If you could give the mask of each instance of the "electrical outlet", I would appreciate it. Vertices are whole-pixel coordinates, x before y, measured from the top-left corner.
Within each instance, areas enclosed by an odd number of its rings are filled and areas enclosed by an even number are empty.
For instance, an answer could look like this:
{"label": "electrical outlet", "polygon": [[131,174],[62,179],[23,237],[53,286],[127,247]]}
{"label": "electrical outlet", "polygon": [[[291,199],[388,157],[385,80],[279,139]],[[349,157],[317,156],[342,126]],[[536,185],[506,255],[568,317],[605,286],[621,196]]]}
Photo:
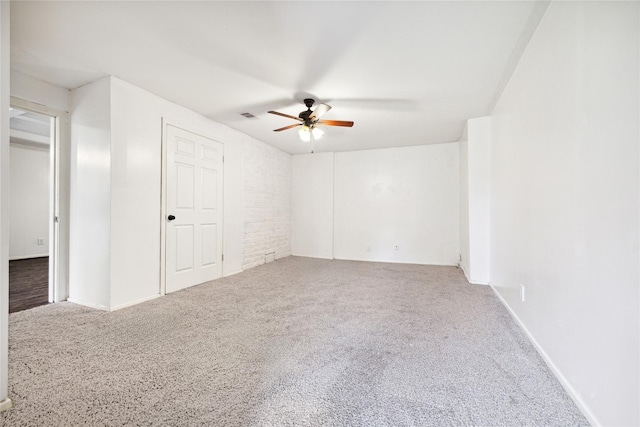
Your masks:
{"label": "electrical outlet", "polygon": [[44,245],[44,239],[42,238],[37,238],[37,245]]}
{"label": "electrical outlet", "polygon": [[525,286],[522,284],[520,284],[520,297],[522,302],[525,302]]}
{"label": "electrical outlet", "polygon": [[367,252],[371,252],[372,250],[372,246],[370,245],[368,245],[366,249]]}

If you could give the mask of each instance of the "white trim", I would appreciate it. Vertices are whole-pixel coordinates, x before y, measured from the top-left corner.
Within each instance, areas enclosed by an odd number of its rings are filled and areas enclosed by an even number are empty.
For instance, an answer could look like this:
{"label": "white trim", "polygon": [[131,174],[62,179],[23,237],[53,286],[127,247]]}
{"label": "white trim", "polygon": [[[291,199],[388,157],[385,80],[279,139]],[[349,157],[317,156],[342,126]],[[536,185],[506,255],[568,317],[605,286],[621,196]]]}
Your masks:
{"label": "white trim", "polygon": [[[351,261],[364,262],[379,263],[402,264],[418,265],[431,266],[454,267],[458,267],[458,264],[449,264],[430,262],[404,261],[396,260],[376,259],[354,258],[346,258],[334,257],[335,260]],[[326,259],[327,258],[313,257],[314,258]]]}
{"label": "white trim", "polygon": [[239,270],[232,272],[223,274],[223,277],[227,277],[238,274],[243,272],[243,270]]}
{"label": "white trim", "polygon": [[91,308],[103,311],[109,311],[108,307],[101,305],[90,303],[74,299],[75,298],[68,298],[67,301],[75,304],[80,305]]}
{"label": "white trim", "polygon": [[488,282],[477,281],[473,281],[469,276],[462,263],[459,263],[458,266],[462,271],[464,273],[465,277],[470,284],[479,285],[490,285],[490,283]]}
{"label": "white trim", "polygon": [[[10,105],[17,108],[53,117],[51,137],[52,142],[51,159],[50,198],[50,218],[49,253],[39,256],[50,256],[49,289],[49,302],[58,302],[66,300],[68,295],[69,212],[70,200],[69,194],[70,188],[69,174],[70,166],[70,119],[69,112],[15,97],[10,97]],[[55,217],[60,219],[56,222]]]}
{"label": "white trim", "polygon": [[161,226],[160,233],[160,284],[159,295],[166,295],[166,220],[166,202],[167,182],[166,184],[167,168],[166,162],[167,156],[167,135],[166,137],[168,122],[166,118],[162,117],[161,122],[161,188],[160,211],[161,216],[160,221]]}
{"label": "white trim", "polygon": [[332,234],[331,251],[332,251],[331,255],[331,259],[336,259],[335,256],[336,227],[335,226],[335,214],[336,208],[335,210],[336,202],[335,204],[336,184],[336,161],[335,152],[332,152],[332,213]]}
{"label": "white trim", "polygon": [[29,111],[54,117],[69,113],[68,111],[49,107],[45,105],[30,101],[22,99],[18,97],[10,96],[10,102],[11,106],[20,109],[28,110]]}
{"label": "white trim", "polygon": [[[298,257],[307,258],[318,259],[333,260],[336,258],[325,256],[319,256],[297,253],[295,254],[291,254],[291,256]],[[357,261],[362,261],[360,260],[354,260]],[[372,261],[370,262],[374,262],[376,261]]]}
{"label": "white trim", "polygon": [[459,264],[458,262],[458,267],[460,268],[468,282],[471,283],[472,283],[467,272],[464,267],[464,266],[461,261]]}
{"label": "white trim", "polygon": [[7,410],[13,407],[13,403],[11,399],[9,398],[7,398],[0,402],[0,412],[2,412]]}
{"label": "white trim", "polygon": [[12,261],[29,259],[36,258],[40,258],[47,257],[50,255],[47,253],[43,253],[45,254],[37,254],[20,256],[14,257],[10,257],[9,260]]}
{"label": "white trim", "polygon": [[0,397],[4,408],[8,403],[8,372],[9,368],[8,353],[8,342],[9,330],[8,326],[9,288],[8,278],[9,238],[9,153],[10,146],[9,129],[10,69],[10,12],[11,2],[5,1],[0,1]]}
{"label": "white trim", "polygon": [[524,332],[537,351],[568,394],[592,426],[597,426],[603,425],[591,411],[570,383],[539,344],[524,324],[504,299],[493,285],[490,285],[491,288],[501,302]]}
{"label": "white trim", "polygon": [[150,296],[146,297],[130,302],[129,302],[113,307],[112,306],[110,311],[114,311],[129,307],[138,304],[153,300],[163,295],[160,294]]}

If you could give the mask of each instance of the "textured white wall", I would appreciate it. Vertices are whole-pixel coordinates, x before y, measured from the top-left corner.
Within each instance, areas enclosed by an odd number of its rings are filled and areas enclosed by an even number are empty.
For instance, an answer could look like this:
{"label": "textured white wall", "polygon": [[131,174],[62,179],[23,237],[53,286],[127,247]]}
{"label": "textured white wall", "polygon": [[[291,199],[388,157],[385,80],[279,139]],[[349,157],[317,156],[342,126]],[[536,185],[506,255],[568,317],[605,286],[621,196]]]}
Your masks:
{"label": "textured white wall", "polygon": [[293,157],[293,173],[292,177],[293,193],[293,236],[292,251],[293,255],[333,259],[333,214],[334,168],[334,153],[316,153],[314,154],[297,155]]}
{"label": "textured white wall", "polygon": [[274,253],[276,259],[291,255],[292,207],[292,156],[267,145],[250,137],[245,137],[243,148],[243,179],[242,210],[244,229],[243,241],[244,251],[244,258],[242,268],[245,269],[264,264],[268,254]]}
{"label": "textured white wall", "polygon": [[443,265],[457,265],[459,258],[459,155],[457,142],[453,143],[339,153],[335,153],[334,248],[334,258],[361,260]]}
{"label": "textured white wall", "polygon": [[[552,2],[549,7],[492,115],[491,198],[491,283],[532,337],[594,425],[628,426],[640,424],[639,319],[639,161],[640,19],[638,2]],[[525,302],[520,301],[519,284],[526,286]]]}
{"label": "textured white wall", "polygon": [[[49,190],[50,168],[50,151],[48,147],[38,147],[13,143],[10,150],[11,177],[10,188],[11,201],[10,210],[10,259],[18,259],[47,256],[49,251]],[[42,239],[42,244],[38,244],[38,238]]]}

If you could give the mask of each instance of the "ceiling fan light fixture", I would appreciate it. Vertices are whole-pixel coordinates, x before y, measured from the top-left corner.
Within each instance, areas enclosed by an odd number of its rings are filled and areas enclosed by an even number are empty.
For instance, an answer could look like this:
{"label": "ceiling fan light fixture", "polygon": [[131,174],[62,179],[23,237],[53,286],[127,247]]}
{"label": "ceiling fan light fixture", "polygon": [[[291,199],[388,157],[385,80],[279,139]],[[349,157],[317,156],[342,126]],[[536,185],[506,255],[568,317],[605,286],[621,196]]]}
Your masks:
{"label": "ceiling fan light fixture", "polygon": [[324,134],[324,133],[320,128],[314,127],[313,127],[312,131],[313,135],[316,140],[321,138]]}
{"label": "ceiling fan light fixture", "polygon": [[314,126],[310,127],[304,124],[298,131],[300,139],[304,142],[311,142],[311,135],[316,140],[320,139],[324,134],[322,130]]}
{"label": "ceiling fan light fixture", "polygon": [[306,125],[301,127],[298,131],[299,136],[302,141],[305,142],[310,142],[311,136],[310,130],[308,126],[307,127]]}

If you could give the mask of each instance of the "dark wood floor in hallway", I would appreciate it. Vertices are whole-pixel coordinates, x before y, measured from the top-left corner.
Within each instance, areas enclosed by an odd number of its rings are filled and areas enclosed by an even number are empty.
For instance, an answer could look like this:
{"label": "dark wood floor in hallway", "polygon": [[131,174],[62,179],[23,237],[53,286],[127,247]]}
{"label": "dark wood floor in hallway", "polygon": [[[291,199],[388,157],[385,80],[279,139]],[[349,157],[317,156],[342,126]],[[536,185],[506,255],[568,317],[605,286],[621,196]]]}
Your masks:
{"label": "dark wood floor in hallway", "polygon": [[42,257],[20,260],[14,260],[9,262],[9,312],[11,313],[28,309],[48,304],[48,257]]}

